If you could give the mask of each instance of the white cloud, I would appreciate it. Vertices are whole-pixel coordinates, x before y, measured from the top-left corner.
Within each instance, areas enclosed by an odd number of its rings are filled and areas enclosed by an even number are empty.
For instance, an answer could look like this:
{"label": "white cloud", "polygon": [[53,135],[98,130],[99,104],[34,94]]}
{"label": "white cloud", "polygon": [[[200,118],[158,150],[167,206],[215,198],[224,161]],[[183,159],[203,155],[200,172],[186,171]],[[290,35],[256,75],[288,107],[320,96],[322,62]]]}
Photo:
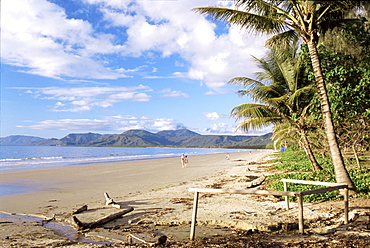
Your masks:
{"label": "white cloud", "polygon": [[236,76],[250,76],[257,68],[251,59],[251,55],[259,57],[264,53],[265,38],[247,35],[237,27],[230,27],[227,33],[220,35],[215,33],[216,25],[203,16],[190,10],[196,7],[217,5],[230,7],[233,1],[217,1],[207,0],[199,2],[198,0],[158,1],[138,1],[130,5],[131,1],[101,0],[84,0],[90,3],[97,3],[102,4],[101,10],[105,19],[115,26],[126,28],[127,39],[123,56],[150,56],[152,51],[160,52],[163,57],[178,54],[190,65],[187,72],[173,72],[174,76],[191,78],[205,83],[210,89],[209,94],[225,93],[223,88],[230,79]]}
{"label": "white cloud", "polygon": [[178,91],[172,90],[169,88],[167,88],[159,92],[161,93],[163,97],[167,97],[180,98],[188,98],[189,96],[185,93]]}
{"label": "white cloud", "polygon": [[[196,7],[209,6],[217,4],[221,6],[230,6],[230,1],[198,0],[152,1],[106,0],[83,0],[82,4],[89,5],[93,4],[102,12],[104,20],[97,20],[98,25],[94,25],[86,20],[68,17],[64,9],[53,3],[43,0],[26,1],[22,0],[2,0],[2,54],[3,62],[19,67],[24,72],[55,78],[76,78],[115,79],[121,77],[126,77],[132,73],[147,67],[143,64],[133,69],[125,69],[115,63],[117,56],[148,58],[159,52],[162,57],[168,57],[177,53],[190,67],[184,72],[171,72],[175,76],[179,76],[201,81],[211,90],[208,94],[224,93],[223,88],[230,79],[236,76],[250,76],[256,68],[254,64],[250,59],[251,54],[259,56],[264,52],[263,46],[265,38],[250,36],[246,35],[236,27],[232,27],[222,34],[216,34],[216,25],[201,15],[190,10]],[[109,27],[114,27],[119,33],[112,33]],[[107,26],[106,33],[102,33],[103,25]],[[148,72],[154,74],[159,73],[155,70]],[[99,32],[93,28],[100,26]],[[108,56],[114,54],[114,59]]]}
{"label": "white cloud", "polygon": [[101,61],[96,60],[95,56],[102,54],[108,54],[115,53],[122,49],[119,45],[113,45],[112,40],[115,38],[109,34],[96,33],[89,22],[79,19],[72,19],[67,17],[63,9],[56,5],[45,0],[35,0],[31,1],[17,0],[3,0],[1,8],[2,22],[2,54],[3,62],[9,64],[23,68],[22,71],[29,73],[53,78],[68,77],[93,78],[100,79],[113,79],[121,77],[126,77],[126,75],[114,72],[104,67]]}
{"label": "white cloud", "polygon": [[211,112],[207,113],[204,113],[205,117],[210,120],[217,120],[217,119],[225,117],[225,115],[217,113],[218,112]]}
{"label": "white cloud", "polygon": [[231,134],[235,132],[235,125],[233,125],[229,123],[214,123],[208,128],[204,128],[206,129],[202,130],[202,133],[213,134]]}
{"label": "white cloud", "polygon": [[63,119],[59,120],[45,120],[29,126],[16,126],[19,127],[25,127],[33,129],[42,130],[97,130],[102,130],[100,131],[106,130],[105,127],[106,121],[104,120],[78,119]]}
{"label": "white cloud", "polygon": [[209,127],[199,131],[199,133],[206,134],[210,134],[229,135],[262,135],[267,133],[272,132],[272,126],[259,130],[251,130],[247,132],[241,130],[237,130],[235,124],[227,123],[222,123],[224,122],[220,123],[215,123],[213,124]]}
{"label": "white cloud", "polygon": [[54,105],[57,107],[63,106],[65,105],[61,102],[58,102]]}
{"label": "white cloud", "polygon": [[41,121],[29,126],[17,126],[20,127],[24,127],[32,129],[43,130],[67,130],[72,131],[81,130],[85,132],[87,131],[102,131],[121,132],[133,129],[143,129],[154,132],[165,130],[173,130],[185,127],[180,123],[173,119],[160,118],[154,119],[146,117],[123,116],[119,115],[117,116],[109,116],[102,119],[72,119],[50,120]]}
{"label": "white cloud", "polygon": [[205,128],[204,130],[199,131],[199,133],[208,134],[216,134],[237,135],[265,135],[263,134],[271,133],[273,128],[273,125],[260,129],[256,130],[250,130],[246,131],[239,129],[237,129],[237,125],[229,123],[213,123],[209,128]]}
{"label": "white cloud", "polygon": [[[78,131],[87,132],[91,131],[112,132],[122,132],[133,129],[141,129],[153,132],[156,132],[164,130],[175,130],[183,128],[187,128],[183,124],[173,119],[165,118],[157,118],[141,117],[117,115],[115,116],[108,116],[101,119],[71,119],[49,120],[38,122],[24,121],[33,124],[26,126],[19,125],[17,127],[41,130],[55,130]],[[216,123],[207,128],[200,130],[194,129],[194,131],[203,134],[246,135],[259,135],[271,132],[271,127],[263,129],[264,130],[251,131],[247,133],[235,130],[235,125],[228,123]]]}
{"label": "white cloud", "polygon": [[52,111],[57,112],[81,112],[90,110],[94,107],[99,107],[106,108],[111,106],[115,103],[125,101],[132,101],[141,102],[150,100],[151,96],[146,93],[152,91],[152,89],[146,86],[140,85],[135,87],[87,87],[65,88],[57,87],[35,88],[27,88],[15,87],[14,89],[26,90],[25,93],[31,94],[33,97],[41,99],[58,101],[56,102]]}

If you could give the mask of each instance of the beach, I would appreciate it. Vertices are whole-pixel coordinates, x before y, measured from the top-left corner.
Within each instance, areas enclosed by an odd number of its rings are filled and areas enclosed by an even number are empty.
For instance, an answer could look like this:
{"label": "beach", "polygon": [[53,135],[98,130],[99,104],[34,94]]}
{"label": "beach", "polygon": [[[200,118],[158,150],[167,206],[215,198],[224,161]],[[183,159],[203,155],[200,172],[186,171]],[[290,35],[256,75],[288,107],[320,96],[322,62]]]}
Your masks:
{"label": "beach", "polygon": [[[231,152],[229,160],[225,154],[190,156],[188,168],[182,168],[180,158],[169,158],[134,161],[121,163],[99,164],[7,171],[1,172],[1,183],[7,185],[24,186],[29,192],[0,196],[0,210],[4,213],[12,214],[3,219],[0,226],[3,231],[0,237],[1,247],[56,247],[61,244],[65,247],[101,247],[101,240],[112,242],[116,245],[127,244],[128,234],[143,235],[141,239],[152,238],[146,234],[154,230],[163,234],[167,237],[168,242],[188,242],[194,195],[188,188],[216,188],[247,189],[252,181],[276,173],[268,169],[275,152],[271,150],[256,150],[251,152]],[[215,194],[202,194],[199,199],[196,239],[219,236],[229,236],[235,234],[235,230],[263,231],[267,232],[297,230],[297,218],[298,204],[291,201],[290,210],[286,210],[283,199],[272,196]],[[72,212],[87,204],[88,210],[75,216],[82,222],[87,223],[115,213],[120,210],[105,205],[104,191],[108,193],[111,198],[123,209],[133,208],[133,211],[98,228],[86,230],[82,234],[98,243],[86,244],[76,240],[69,240],[64,237],[53,235],[49,229],[25,220],[18,216],[37,216],[45,220],[53,220],[68,226],[75,226],[72,217]],[[340,226],[343,221],[343,203],[340,201],[327,203],[307,203],[304,208],[305,224],[319,232],[327,228],[323,223],[331,222],[330,228]],[[350,215],[352,221],[358,214],[356,205],[352,204]],[[291,239],[299,242],[304,238],[298,235]],[[368,206],[369,201],[358,202],[359,206]],[[254,188],[264,189],[263,183]],[[10,222],[8,217],[15,216]]]}
{"label": "beach", "polygon": [[187,182],[212,175],[234,164],[238,160],[254,160],[272,152],[265,150],[260,151],[232,153],[232,159],[226,161],[225,154],[215,154],[189,157],[189,166],[186,168],[181,168],[180,158],[170,158],[133,161],[120,163],[98,164],[73,166],[55,167],[21,170],[5,171],[1,172],[1,183],[4,185],[17,187],[21,186],[30,192],[1,196],[0,199],[1,204],[0,209],[5,212],[14,213],[43,215],[45,206],[49,206],[51,201],[60,209],[69,208],[98,200],[102,197],[104,192],[109,192],[109,194],[123,199],[128,196],[134,194],[143,194],[155,190]]}

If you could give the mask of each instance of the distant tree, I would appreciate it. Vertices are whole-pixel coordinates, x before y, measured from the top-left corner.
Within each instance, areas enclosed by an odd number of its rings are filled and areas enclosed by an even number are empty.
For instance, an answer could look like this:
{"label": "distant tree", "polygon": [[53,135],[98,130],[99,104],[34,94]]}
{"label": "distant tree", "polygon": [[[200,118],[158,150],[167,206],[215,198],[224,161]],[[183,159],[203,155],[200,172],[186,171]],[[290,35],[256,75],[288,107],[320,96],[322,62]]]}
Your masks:
{"label": "distant tree", "polygon": [[366,60],[369,62],[370,42],[370,25],[369,21],[365,18],[370,14],[368,9],[370,9],[370,2],[367,2],[367,8],[365,8],[365,11],[350,13],[350,17],[356,18],[360,21],[354,22],[343,23],[343,25],[335,27],[327,31],[320,40],[320,44],[324,45],[327,49],[331,49],[338,53],[343,54],[349,55],[353,57],[359,61]]}

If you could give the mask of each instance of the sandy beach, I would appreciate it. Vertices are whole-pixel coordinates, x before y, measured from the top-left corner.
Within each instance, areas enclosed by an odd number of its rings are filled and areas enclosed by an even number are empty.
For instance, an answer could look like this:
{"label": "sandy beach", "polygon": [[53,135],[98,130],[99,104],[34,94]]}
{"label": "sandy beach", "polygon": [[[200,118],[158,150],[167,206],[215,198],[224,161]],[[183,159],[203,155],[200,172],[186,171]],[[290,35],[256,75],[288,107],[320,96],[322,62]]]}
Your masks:
{"label": "sandy beach", "polygon": [[[181,168],[180,158],[172,158],[136,161],[131,162],[60,167],[26,170],[5,171],[1,173],[1,181],[3,185],[26,186],[29,192],[0,196],[1,212],[12,214],[0,219],[0,247],[104,247],[103,241],[110,242],[109,246],[120,247],[127,245],[129,235],[135,235],[145,240],[153,240],[153,233],[161,233],[167,237],[167,246],[176,247],[219,247],[217,241],[215,246],[202,244],[204,238],[219,237],[234,237],[238,238],[242,235],[250,236],[249,243],[259,247],[264,247],[280,239],[275,247],[284,247],[286,243],[293,247],[298,247],[303,242],[338,242],[337,236],[321,236],[322,232],[343,235],[343,230],[347,230],[349,225],[343,229],[343,202],[304,203],[305,226],[309,229],[310,236],[296,234],[298,205],[291,201],[289,210],[285,210],[285,202],[280,198],[269,196],[226,194],[200,194],[196,234],[196,241],[186,245],[189,240],[189,235],[193,204],[193,193],[189,192],[189,188],[214,188],[247,189],[252,181],[279,172],[267,170],[273,157],[273,150],[258,150],[260,151],[231,153],[230,159],[226,160],[226,154],[190,156],[188,168]],[[123,209],[133,208],[133,211],[98,228],[94,228],[76,232],[94,243],[86,244],[84,240],[67,238],[63,234],[56,235],[49,227],[36,224],[34,220],[25,220],[21,215],[35,216],[68,226],[75,226],[72,216],[73,211],[85,205],[89,206],[87,210],[74,216],[84,223],[90,223],[103,217],[114,214],[120,210],[105,205],[104,191]],[[353,224],[349,235],[356,236],[361,248],[370,238],[370,233],[363,231],[366,226],[366,212],[369,211],[370,199],[350,202],[350,220]],[[289,236],[273,237],[274,241],[266,235],[254,236],[249,235],[258,232],[285,232],[290,230],[294,231]],[[147,245],[134,239],[129,247],[147,247]],[[352,242],[351,238],[344,237],[341,241],[344,245],[335,247],[347,247],[345,242]],[[255,189],[264,189],[264,184],[256,185]],[[222,247],[246,247],[242,244]],[[246,230],[243,234],[235,230]],[[254,244],[253,237],[257,240]]]}
{"label": "sandy beach", "polygon": [[259,151],[231,153],[231,160],[226,160],[225,154],[220,154],[196,156],[189,157],[189,166],[186,168],[181,168],[180,158],[175,158],[157,159],[105,164],[82,165],[76,166],[54,167],[36,169],[5,171],[1,172],[1,184],[9,186],[22,186],[30,192],[0,196],[0,210],[9,213],[42,215],[46,214],[44,210],[49,208],[51,202],[60,209],[73,207],[86,204],[100,200],[104,192],[109,192],[110,195],[124,199],[133,194],[144,194],[148,192],[173,185],[186,183],[190,181],[205,177],[211,176],[220,171],[235,164],[240,160],[256,160],[272,151],[262,150]]}

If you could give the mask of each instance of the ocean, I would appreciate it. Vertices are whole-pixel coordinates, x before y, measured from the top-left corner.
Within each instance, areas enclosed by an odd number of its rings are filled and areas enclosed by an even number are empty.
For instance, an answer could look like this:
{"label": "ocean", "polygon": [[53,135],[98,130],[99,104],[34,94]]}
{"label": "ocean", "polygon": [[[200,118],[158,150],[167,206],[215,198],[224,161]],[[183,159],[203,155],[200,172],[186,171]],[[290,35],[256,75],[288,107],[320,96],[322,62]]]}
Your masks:
{"label": "ocean", "polygon": [[254,149],[223,149],[201,148],[162,148],[116,147],[82,147],[60,146],[0,146],[0,171],[9,170],[26,169],[61,166],[66,166],[103,163],[120,162],[149,159],[176,157],[180,157],[183,153],[189,156],[196,155],[201,155],[221,153],[231,153],[241,151],[251,151]]}

